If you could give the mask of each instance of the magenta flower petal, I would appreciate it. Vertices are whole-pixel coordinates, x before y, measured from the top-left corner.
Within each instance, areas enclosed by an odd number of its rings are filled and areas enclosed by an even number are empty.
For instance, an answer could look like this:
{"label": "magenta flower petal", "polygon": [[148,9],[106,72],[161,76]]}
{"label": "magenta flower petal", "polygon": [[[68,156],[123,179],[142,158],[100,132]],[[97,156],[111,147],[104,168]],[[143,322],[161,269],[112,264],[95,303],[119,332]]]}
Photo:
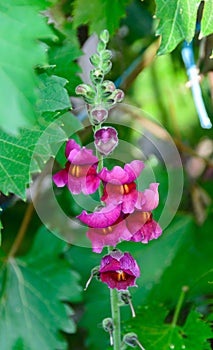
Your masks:
{"label": "magenta flower petal", "polygon": [[98,159],[97,157],[93,155],[93,151],[84,147],[82,147],[82,149],[78,151],[79,150],[72,150],[69,154],[68,159],[72,164],[79,165],[93,164],[98,163]]}
{"label": "magenta flower petal", "polygon": [[139,203],[138,196],[139,192],[136,189],[136,184],[137,183],[133,182],[132,183],[121,185],[114,185],[110,183],[106,183],[104,186],[104,193],[100,200],[104,201],[107,204],[111,203],[115,205],[118,203],[122,203],[122,212],[126,214],[131,213],[135,210],[135,206],[138,201]]}
{"label": "magenta flower petal", "polygon": [[106,246],[111,246],[115,247],[117,244],[123,240],[128,241],[132,238],[132,235],[127,228],[126,225],[125,218],[124,220],[119,222],[119,223],[109,226],[105,228],[90,228],[87,232],[87,237],[91,240],[92,244],[92,250],[97,253],[101,253],[103,248]]}
{"label": "magenta flower petal", "polygon": [[62,187],[66,185],[67,185],[68,181],[68,175],[66,169],[64,169],[60,171],[53,175],[53,180],[57,187]]}
{"label": "magenta flower petal", "polygon": [[136,242],[140,242],[145,244],[149,242],[151,240],[156,239],[162,234],[162,230],[158,223],[156,221],[152,220],[148,222],[144,224],[144,225],[140,230],[135,233],[131,239],[132,241]]}
{"label": "magenta flower petal", "polygon": [[116,206],[111,205],[104,207],[100,210],[93,213],[89,214],[84,210],[77,218],[90,227],[97,228],[105,228],[115,223],[119,217],[121,212],[121,207],[120,205]]}
{"label": "magenta flower petal", "polygon": [[67,159],[68,157],[70,153],[70,152],[74,150],[79,151],[81,147],[80,147],[79,143],[78,145],[74,139],[71,139],[67,141],[66,145],[65,154]]}
{"label": "magenta flower petal", "polygon": [[106,169],[108,168],[103,168],[99,174],[100,179],[106,183],[109,183],[117,185],[126,184],[133,182],[140,174],[144,167],[144,163],[143,162],[138,160],[133,160],[130,164],[126,164],[123,170],[120,166],[116,166],[111,170]]}
{"label": "magenta flower petal", "polygon": [[93,155],[93,151],[85,148],[85,147],[82,148],[72,139],[67,142],[66,147],[65,153],[68,160],[65,169],[54,175],[53,174],[53,179],[57,186],[60,187],[67,185],[70,191],[74,194],[78,194],[82,192],[87,195],[95,192],[100,184],[100,179],[97,175],[98,158]]}
{"label": "magenta flower petal", "polygon": [[143,192],[139,192],[136,205],[135,205],[137,209],[140,209],[144,211],[151,211],[155,209],[158,205],[159,201],[159,196],[158,189],[159,183],[151,183],[149,187],[149,189],[147,189]]}
{"label": "magenta flower petal", "polygon": [[136,286],[135,281],[140,275],[140,269],[137,263],[129,253],[123,253],[118,250],[116,250],[103,257],[101,263],[99,271],[101,280],[108,285],[108,287],[112,289],[116,288],[118,290],[126,290],[130,286]]}
{"label": "magenta flower petal", "polygon": [[157,222],[152,219],[152,215],[151,212],[145,212],[138,210],[137,210],[132,214],[131,214],[126,218],[126,222],[128,230],[131,232],[132,236],[131,240],[137,242],[148,243],[151,239],[156,239],[162,234],[162,230]]}

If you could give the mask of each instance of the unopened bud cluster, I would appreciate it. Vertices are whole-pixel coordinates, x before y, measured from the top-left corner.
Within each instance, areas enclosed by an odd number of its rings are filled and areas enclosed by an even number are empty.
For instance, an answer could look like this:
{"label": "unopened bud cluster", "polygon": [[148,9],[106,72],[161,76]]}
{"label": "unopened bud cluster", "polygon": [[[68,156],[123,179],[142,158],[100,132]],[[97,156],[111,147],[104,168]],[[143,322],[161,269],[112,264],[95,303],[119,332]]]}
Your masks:
{"label": "unopened bud cluster", "polygon": [[94,67],[90,72],[90,78],[93,85],[85,84],[79,84],[76,89],[76,94],[81,96],[87,104],[89,117],[91,124],[94,125],[99,132],[95,132],[95,145],[100,154],[106,156],[110,154],[118,144],[118,139],[116,130],[113,128],[101,128],[102,123],[106,121],[108,117],[108,111],[113,105],[122,101],[124,97],[124,94],[122,90],[116,88],[113,82],[108,80],[104,80],[105,75],[111,70],[112,64],[111,60],[112,54],[110,50],[106,49],[107,44],[109,40],[109,34],[107,30],[104,30],[100,35],[99,41],[97,47],[97,52],[90,57],[90,61]]}

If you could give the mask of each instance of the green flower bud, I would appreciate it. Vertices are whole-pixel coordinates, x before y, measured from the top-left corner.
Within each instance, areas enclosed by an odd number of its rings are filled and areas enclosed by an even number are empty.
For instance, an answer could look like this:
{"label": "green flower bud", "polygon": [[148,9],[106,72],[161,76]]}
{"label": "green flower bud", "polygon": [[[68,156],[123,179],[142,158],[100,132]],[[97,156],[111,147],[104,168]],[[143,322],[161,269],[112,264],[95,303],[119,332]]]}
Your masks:
{"label": "green flower bud", "polygon": [[104,29],[106,30],[103,30],[100,34],[100,38],[106,45],[108,43],[109,39],[109,34],[108,30]]}
{"label": "green flower bud", "polygon": [[104,75],[103,70],[99,69],[95,69],[91,71],[90,72],[90,77],[93,84],[95,85],[99,83],[103,83],[102,82],[104,78]]}
{"label": "green flower bud", "polygon": [[97,47],[97,51],[100,55],[106,48],[106,45],[101,39],[98,43]]}
{"label": "green flower bud", "polygon": [[84,96],[93,97],[95,96],[95,92],[93,88],[90,85],[86,84],[81,84],[77,86],[75,90],[76,94],[79,95]]}
{"label": "green flower bud", "polygon": [[106,74],[111,70],[112,66],[112,62],[109,60],[107,61],[106,61],[102,63],[102,67],[104,74]]}
{"label": "green flower bud", "polygon": [[107,61],[111,59],[112,57],[112,52],[109,50],[104,50],[102,54],[102,60]]}
{"label": "green flower bud", "polygon": [[113,82],[108,80],[104,80],[106,81],[103,81],[102,86],[102,90],[105,91],[113,92],[116,88]]}
{"label": "green flower bud", "polygon": [[100,56],[98,54],[94,54],[90,57],[90,61],[93,66],[98,67],[100,63]]}

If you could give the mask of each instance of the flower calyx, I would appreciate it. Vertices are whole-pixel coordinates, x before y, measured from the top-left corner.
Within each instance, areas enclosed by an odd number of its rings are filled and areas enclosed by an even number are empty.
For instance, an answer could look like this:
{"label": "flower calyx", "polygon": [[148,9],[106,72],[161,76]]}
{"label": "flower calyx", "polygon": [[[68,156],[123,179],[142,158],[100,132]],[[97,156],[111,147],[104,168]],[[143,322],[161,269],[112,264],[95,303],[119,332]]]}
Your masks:
{"label": "flower calyx", "polygon": [[102,325],[102,326],[105,332],[108,332],[110,336],[110,345],[113,346],[113,328],[114,330],[113,322],[112,318],[105,318],[104,320],[103,318]]}
{"label": "flower calyx", "polygon": [[137,346],[142,350],[146,350],[144,348],[139,341],[138,338],[137,334],[136,334],[132,332],[125,334],[123,338],[123,342],[127,345],[133,348]]}
{"label": "flower calyx", "polygon": [[122,303],[122,304],[127,305],[129,305],[131,310],[132,316],[133,318],[136,317],[135,311],[131,300],[132,298],[132,297],[129,291],[127,289],[126,291],[122,291],[119,295],[120,299]]}
{"label": "flower calyx", "polygon": [[86,283],[84,290],[85,291],[86,291],[93,278],[96,277],[97,279],[98,280],[99,280],[100,274],[99,272],[100,266],[98,266],[94,267],[91,271],[91,274],[87,282]]}

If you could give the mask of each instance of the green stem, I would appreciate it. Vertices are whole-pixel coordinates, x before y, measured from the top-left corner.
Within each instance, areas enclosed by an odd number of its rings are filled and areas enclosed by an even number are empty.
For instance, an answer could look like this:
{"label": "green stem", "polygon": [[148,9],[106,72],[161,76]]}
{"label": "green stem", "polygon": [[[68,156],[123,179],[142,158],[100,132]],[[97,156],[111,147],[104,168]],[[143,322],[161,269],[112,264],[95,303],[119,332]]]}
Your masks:
{"label": "green stem", "polygon": [[186,292],[188,291],[188,287],[186,286],[184,286],[183,288],[182,286],[182,290],[177,304],[173,318],[171,325],[173,327],[175,327],[177,323],[180,311],[185,297]]}
{"label": "green stem", "polygon": [[113,324],[113,349],[116,350],[120,350],[120,338],[121,340],[120,331],[120,317],[119,298],[118,291],[115,289],[110,289],[110,293],[111,309]]}
{"label": "green stem", "polygon": [[[113,349],[116,350],[120,350],[121,348],[121,343],[120,324],[120,315],[119,298],[119,294],[117,290],[118,289],[110,289],[110,296],[111,308],[111,312],[113,323]],[[108,253],[110,253],[112,249],[111,247],[108,247]]]}

